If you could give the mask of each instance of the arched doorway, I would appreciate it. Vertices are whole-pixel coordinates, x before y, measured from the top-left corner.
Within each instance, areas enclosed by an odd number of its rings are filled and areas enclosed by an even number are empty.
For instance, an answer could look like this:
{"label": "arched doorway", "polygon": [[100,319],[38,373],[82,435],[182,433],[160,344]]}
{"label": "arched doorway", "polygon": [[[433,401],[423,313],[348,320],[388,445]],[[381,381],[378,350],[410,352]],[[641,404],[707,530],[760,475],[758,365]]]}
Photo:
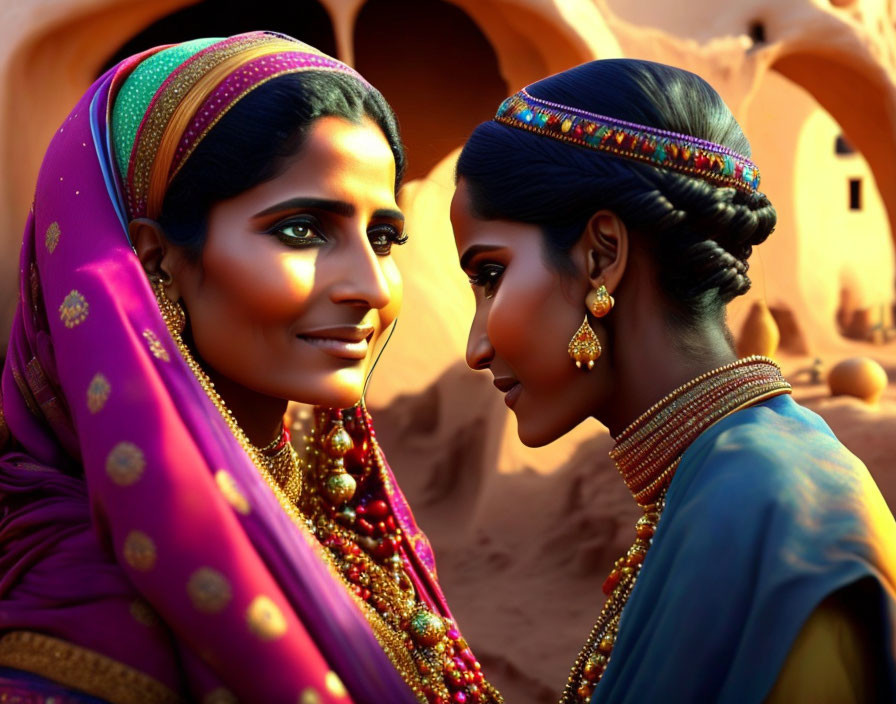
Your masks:
{"label": "arched doorway", "polygon": [[871,164],[859,150],[848,146],[842,123],[805,88],[774,69],[763,75],[746,111],[744,127],[751,140],[754,158],[763,170],[763,189],[777,209],[779,222],[773,235],[756,250],[751,269],[756,295],[765,298],[782,331],[782,348],[792,353],[805,354],[837,344],[840,337],[870,341],[876,328],[879,332],[892,325],[893,278],[896,265],[889,218],[881,187]]}
{"label": "arched doorway", "polygon": [[247,3],[240,0],[205,0],[178,10],[156,21],[125,42],[107,61],[103,71],[130,55],[158,45],[181,42],[201,37],[222,37],[254,30],[269,30],[288,34],[309,44],[332,56],[336,56],[336,45],[333,30],[328,13],[322,5],[314,0],[300,0],[285,6],[268,3]]}
{"label": "arched doorway", "polygon": [[356,20],[354,37],[356,68],[381,91],[397,113],[409,155],[409,179],[426,175],[438,161],[460,145],[478,123],[491,118],[508,89],[499,72],[497,56],[488,40],[473,20],[460,8],[442,0],[370,0],[362,8]]}
{"label": "arched doorway", "polygon": [[[894,323],[894,247],[896,240],[896,165],[892,157],[896,150],[896,125],[893,118],[892,90],[888,77],[877,68],[856,66],[854,59],[820,52],[797,52],[778,57],[771,68],[809,92],[838,125],[840,134],[833,135],[816,121],[820,143],[816,148],[836,155],[835,164],[826,174],[838,177],[836,200],[848,213],[840,229],[838,242],[843,262],[836,280],[837,294],[836,324],[839,333],[849,338],[880,343],[887,340]],[[811,214],[811,202],[825,209],[830,204],[823,194],[817,193],[802,206],[803,215]],[[889,237],[889,244],[882,240]]]}
{"label": "arched doorway", "polygon": [[782,55],[774,61],[772,68],[809,92],[841,126],[848,142],[867,159],[886,207],[891,235],[896,237],[896,161],[892,158],[896,151],[896,129],[891,81],[881,67],[857,65],[855,58],[817,52],[798,52]]}

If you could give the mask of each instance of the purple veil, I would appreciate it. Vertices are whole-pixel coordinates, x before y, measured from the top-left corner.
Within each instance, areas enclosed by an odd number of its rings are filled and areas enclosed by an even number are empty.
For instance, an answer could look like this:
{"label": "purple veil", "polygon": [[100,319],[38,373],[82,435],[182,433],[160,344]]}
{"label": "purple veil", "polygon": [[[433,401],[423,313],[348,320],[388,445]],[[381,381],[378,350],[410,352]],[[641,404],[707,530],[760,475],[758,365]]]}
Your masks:
{"label": "purple veil", "polygon": [[[201,701],[412,703],[415,699],[378,644],[359,607],[322,558],[319,544],[288,517],[177,351],[164,323],[150,285],[127,239],[125,207],[111,154],[108,115],[116,73],[139,56],[109,71],[93,85],[53,137],[41,169],[21,251],[19,297],[0,392],[0,634],[0,664],[33,672],[112,702],[177,702],[186,696]],[[385,487],[397,519],[407,535],[409,569],[438,612],[449,615],[435,580],[432,555],[393,479]],[[238,511],[227,495],[235,493],[245,499]],[[225,487],[217,476],[223,468],[229,477]],[[264,628],[273,619],[286,628]]]}

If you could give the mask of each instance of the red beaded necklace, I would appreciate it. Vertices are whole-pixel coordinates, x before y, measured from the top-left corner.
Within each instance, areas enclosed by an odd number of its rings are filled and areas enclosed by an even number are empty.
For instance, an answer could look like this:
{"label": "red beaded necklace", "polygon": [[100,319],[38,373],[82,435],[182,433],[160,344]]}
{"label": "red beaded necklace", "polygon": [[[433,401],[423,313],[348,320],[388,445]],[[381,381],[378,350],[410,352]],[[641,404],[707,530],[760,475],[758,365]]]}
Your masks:
{"label": "red beaded necklace", "polygon": [[383,492],[390,482],[367,410],[359,406],[343,414],[321,411],[317,418],[317,427],[307,439],[308,465],[305,469],[299,506],[347,587],[358,597],[374,633],[390,659],[421,702],[432,704],[502,704],[503,698],[484,676],[478,661],[452,620],[442,616],[426,602],[406,570],[406,561],[410,559],[405,536]]}
{"label": "red beaded necklace", "polygon": [[665,506],[665,494],[685,450],[699,435],[716,422],[740,409],[778,395],[791,392],[791,386],[784,379],[777,364],[769,358],[752,356],[710,371],[674,390],[649,409],[618,435],[610,455],[643,513],[636,525],[636,540],[624,557],[618,559],[603,585],[607,599],[599,616],[573,666],[560,700],[561,704],[581,704],[590,700],[598,683],[609,664],[623,610],[631,594]]}

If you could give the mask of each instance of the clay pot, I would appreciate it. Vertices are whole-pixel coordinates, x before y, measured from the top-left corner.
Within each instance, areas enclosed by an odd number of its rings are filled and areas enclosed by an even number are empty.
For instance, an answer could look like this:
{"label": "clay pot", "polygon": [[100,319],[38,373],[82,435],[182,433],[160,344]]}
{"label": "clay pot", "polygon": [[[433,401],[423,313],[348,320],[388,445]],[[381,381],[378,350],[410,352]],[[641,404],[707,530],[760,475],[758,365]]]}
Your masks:
{"label": "clay pot", "polygon": [[828,378],[828,384],[832,395],[849,395],[860,399],[869,404],[876,404],[888,382],[887,374],[881,365],[872,359],[865,357],[857,357],[841,361],[831,369]]}
{"label": "clay pot", "polygon": [[740,358],[756,355],[772,356],[777,350],[780,339],[780,334],[777,324],[764,301],[755,301],[744,323],[738,340],[737,349]]}

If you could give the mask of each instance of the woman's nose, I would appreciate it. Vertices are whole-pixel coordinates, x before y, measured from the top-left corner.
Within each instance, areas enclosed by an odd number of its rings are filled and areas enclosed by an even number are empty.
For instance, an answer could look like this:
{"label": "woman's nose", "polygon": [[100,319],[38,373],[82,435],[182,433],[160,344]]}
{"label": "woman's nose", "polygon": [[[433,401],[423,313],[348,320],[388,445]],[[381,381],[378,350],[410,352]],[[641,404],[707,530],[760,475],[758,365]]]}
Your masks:
{"label": "woman's nose", "polygon": [[346,268],[339,274],[339,282],[330,290],[334,302],[353,302],[362,303],[374,309],[382,309],[389,305],[391,298],[390,286],[382,267],[383,259],[376,254],[368,243],[365,235],[363,245],[351,247],[350,255],[340,258]]}
{"label": "woman's nose", "polygon": [[466,361],[469,367],[474,370],[482,370],[488,368],[494,356],[494,350],[487,335],[484,317],[477,312],[471,325],[466,351]]}

